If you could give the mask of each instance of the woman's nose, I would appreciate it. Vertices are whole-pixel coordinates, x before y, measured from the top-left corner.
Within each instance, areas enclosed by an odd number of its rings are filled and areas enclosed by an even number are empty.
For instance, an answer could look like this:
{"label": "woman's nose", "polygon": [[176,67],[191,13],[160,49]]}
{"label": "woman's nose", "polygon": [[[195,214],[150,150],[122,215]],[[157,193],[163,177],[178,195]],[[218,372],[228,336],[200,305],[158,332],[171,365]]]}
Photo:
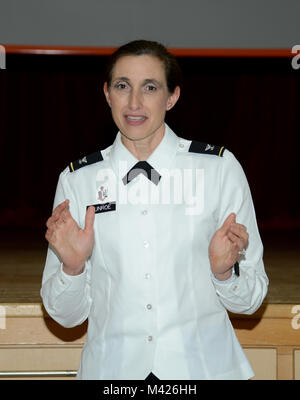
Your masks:
{"label": "woman's nose", "polygon": [[139,109],[141,107],[142,103],[142,97],[140,93],[138,91],[132,90],[129,97],[129,108],[133,110]]}

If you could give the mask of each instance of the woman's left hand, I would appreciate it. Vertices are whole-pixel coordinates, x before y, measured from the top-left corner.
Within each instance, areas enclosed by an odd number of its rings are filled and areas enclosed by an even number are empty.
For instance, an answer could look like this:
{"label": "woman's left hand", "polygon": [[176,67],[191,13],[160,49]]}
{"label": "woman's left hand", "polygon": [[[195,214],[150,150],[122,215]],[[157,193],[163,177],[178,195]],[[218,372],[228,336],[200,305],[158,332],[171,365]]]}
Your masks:
{"label": "woman's left hand", "polygon": [[209,257],[213,274],[220,280],[227,280],[231,275],[231,270],[233,266],[240,258],[240,252],[246,249],[248,242],[249,235],[245,226],[241,224],[236,223],[236,216],[233,212],[225,220],[221,228],[216,231],[211,240],[209,247]]}

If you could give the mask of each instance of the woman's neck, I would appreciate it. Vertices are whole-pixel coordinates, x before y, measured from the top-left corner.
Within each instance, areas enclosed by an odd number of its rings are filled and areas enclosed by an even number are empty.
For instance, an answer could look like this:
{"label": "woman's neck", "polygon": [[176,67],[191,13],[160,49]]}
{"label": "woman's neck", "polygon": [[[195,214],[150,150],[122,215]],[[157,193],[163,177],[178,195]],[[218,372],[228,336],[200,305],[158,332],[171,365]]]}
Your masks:
{"label": "woman's neck", "polygon": [[164,137],[165,129],[164,126],[161,130],[142,139],[136,139],[138,140],[131,139],[122,134],[121,136],[121,140],[125,147],[140,161],[144,161],[148,159],[152,153],[160,143]]}

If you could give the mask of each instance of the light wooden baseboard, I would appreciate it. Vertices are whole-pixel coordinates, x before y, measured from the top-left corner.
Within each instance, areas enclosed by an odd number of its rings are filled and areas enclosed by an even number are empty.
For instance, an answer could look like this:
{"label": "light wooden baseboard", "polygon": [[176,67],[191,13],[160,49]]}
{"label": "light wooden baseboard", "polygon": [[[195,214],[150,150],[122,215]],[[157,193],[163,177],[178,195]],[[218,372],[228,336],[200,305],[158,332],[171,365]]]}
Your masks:
{"label": "light wooden baseboard", "polygon": [[[85,339],[87,323],[82,324],[81,326],[69,329],[63,328],[49,317],[41,304],[10,304],[0,304],[1,309],[0,340],[0,379],[75,379],[75,372],[78,368],[82,349]],[[298,313],[300,321],[300,310],[293,304],[264,304],[256,313],[250,316],[229,314],[238,339],[244,349],[255,372],[254,379],[275,380],[300,380],[300,325],[298,321]]]}

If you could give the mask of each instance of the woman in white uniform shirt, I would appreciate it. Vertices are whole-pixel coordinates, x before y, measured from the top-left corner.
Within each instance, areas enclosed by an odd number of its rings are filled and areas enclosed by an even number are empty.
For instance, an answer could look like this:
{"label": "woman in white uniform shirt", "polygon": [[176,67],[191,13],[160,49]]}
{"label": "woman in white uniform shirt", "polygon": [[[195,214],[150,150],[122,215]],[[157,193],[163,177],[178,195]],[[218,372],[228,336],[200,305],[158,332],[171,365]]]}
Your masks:
{"label": "woman in white uniform shirt", "polygon": [[52,216],[48,219],[46,237],[50,244],[44,272],[41,293],[45,307],[50,315],[63,326],[73,327],[89,319],[87,336],[78,373],[78,379],[144,379],[150,375],[162,379],[248,379],[253,376],[253,371],[238,342],[226,311],[250,314],[257,310],[266,295],[268,283],[262,259],[263,251],[248,183],[240,165],[231,152],[217,146],[179,138],[165,123],[165,115],[176,103],[180,95],[179,77],[180,72],[175,58],[159,43],[146,41],[133,41],[119,48],[112,57],[104,89],[104,93],[119,131],[113,144],[107,148],[72,163],[61,173],[57,188]]}

